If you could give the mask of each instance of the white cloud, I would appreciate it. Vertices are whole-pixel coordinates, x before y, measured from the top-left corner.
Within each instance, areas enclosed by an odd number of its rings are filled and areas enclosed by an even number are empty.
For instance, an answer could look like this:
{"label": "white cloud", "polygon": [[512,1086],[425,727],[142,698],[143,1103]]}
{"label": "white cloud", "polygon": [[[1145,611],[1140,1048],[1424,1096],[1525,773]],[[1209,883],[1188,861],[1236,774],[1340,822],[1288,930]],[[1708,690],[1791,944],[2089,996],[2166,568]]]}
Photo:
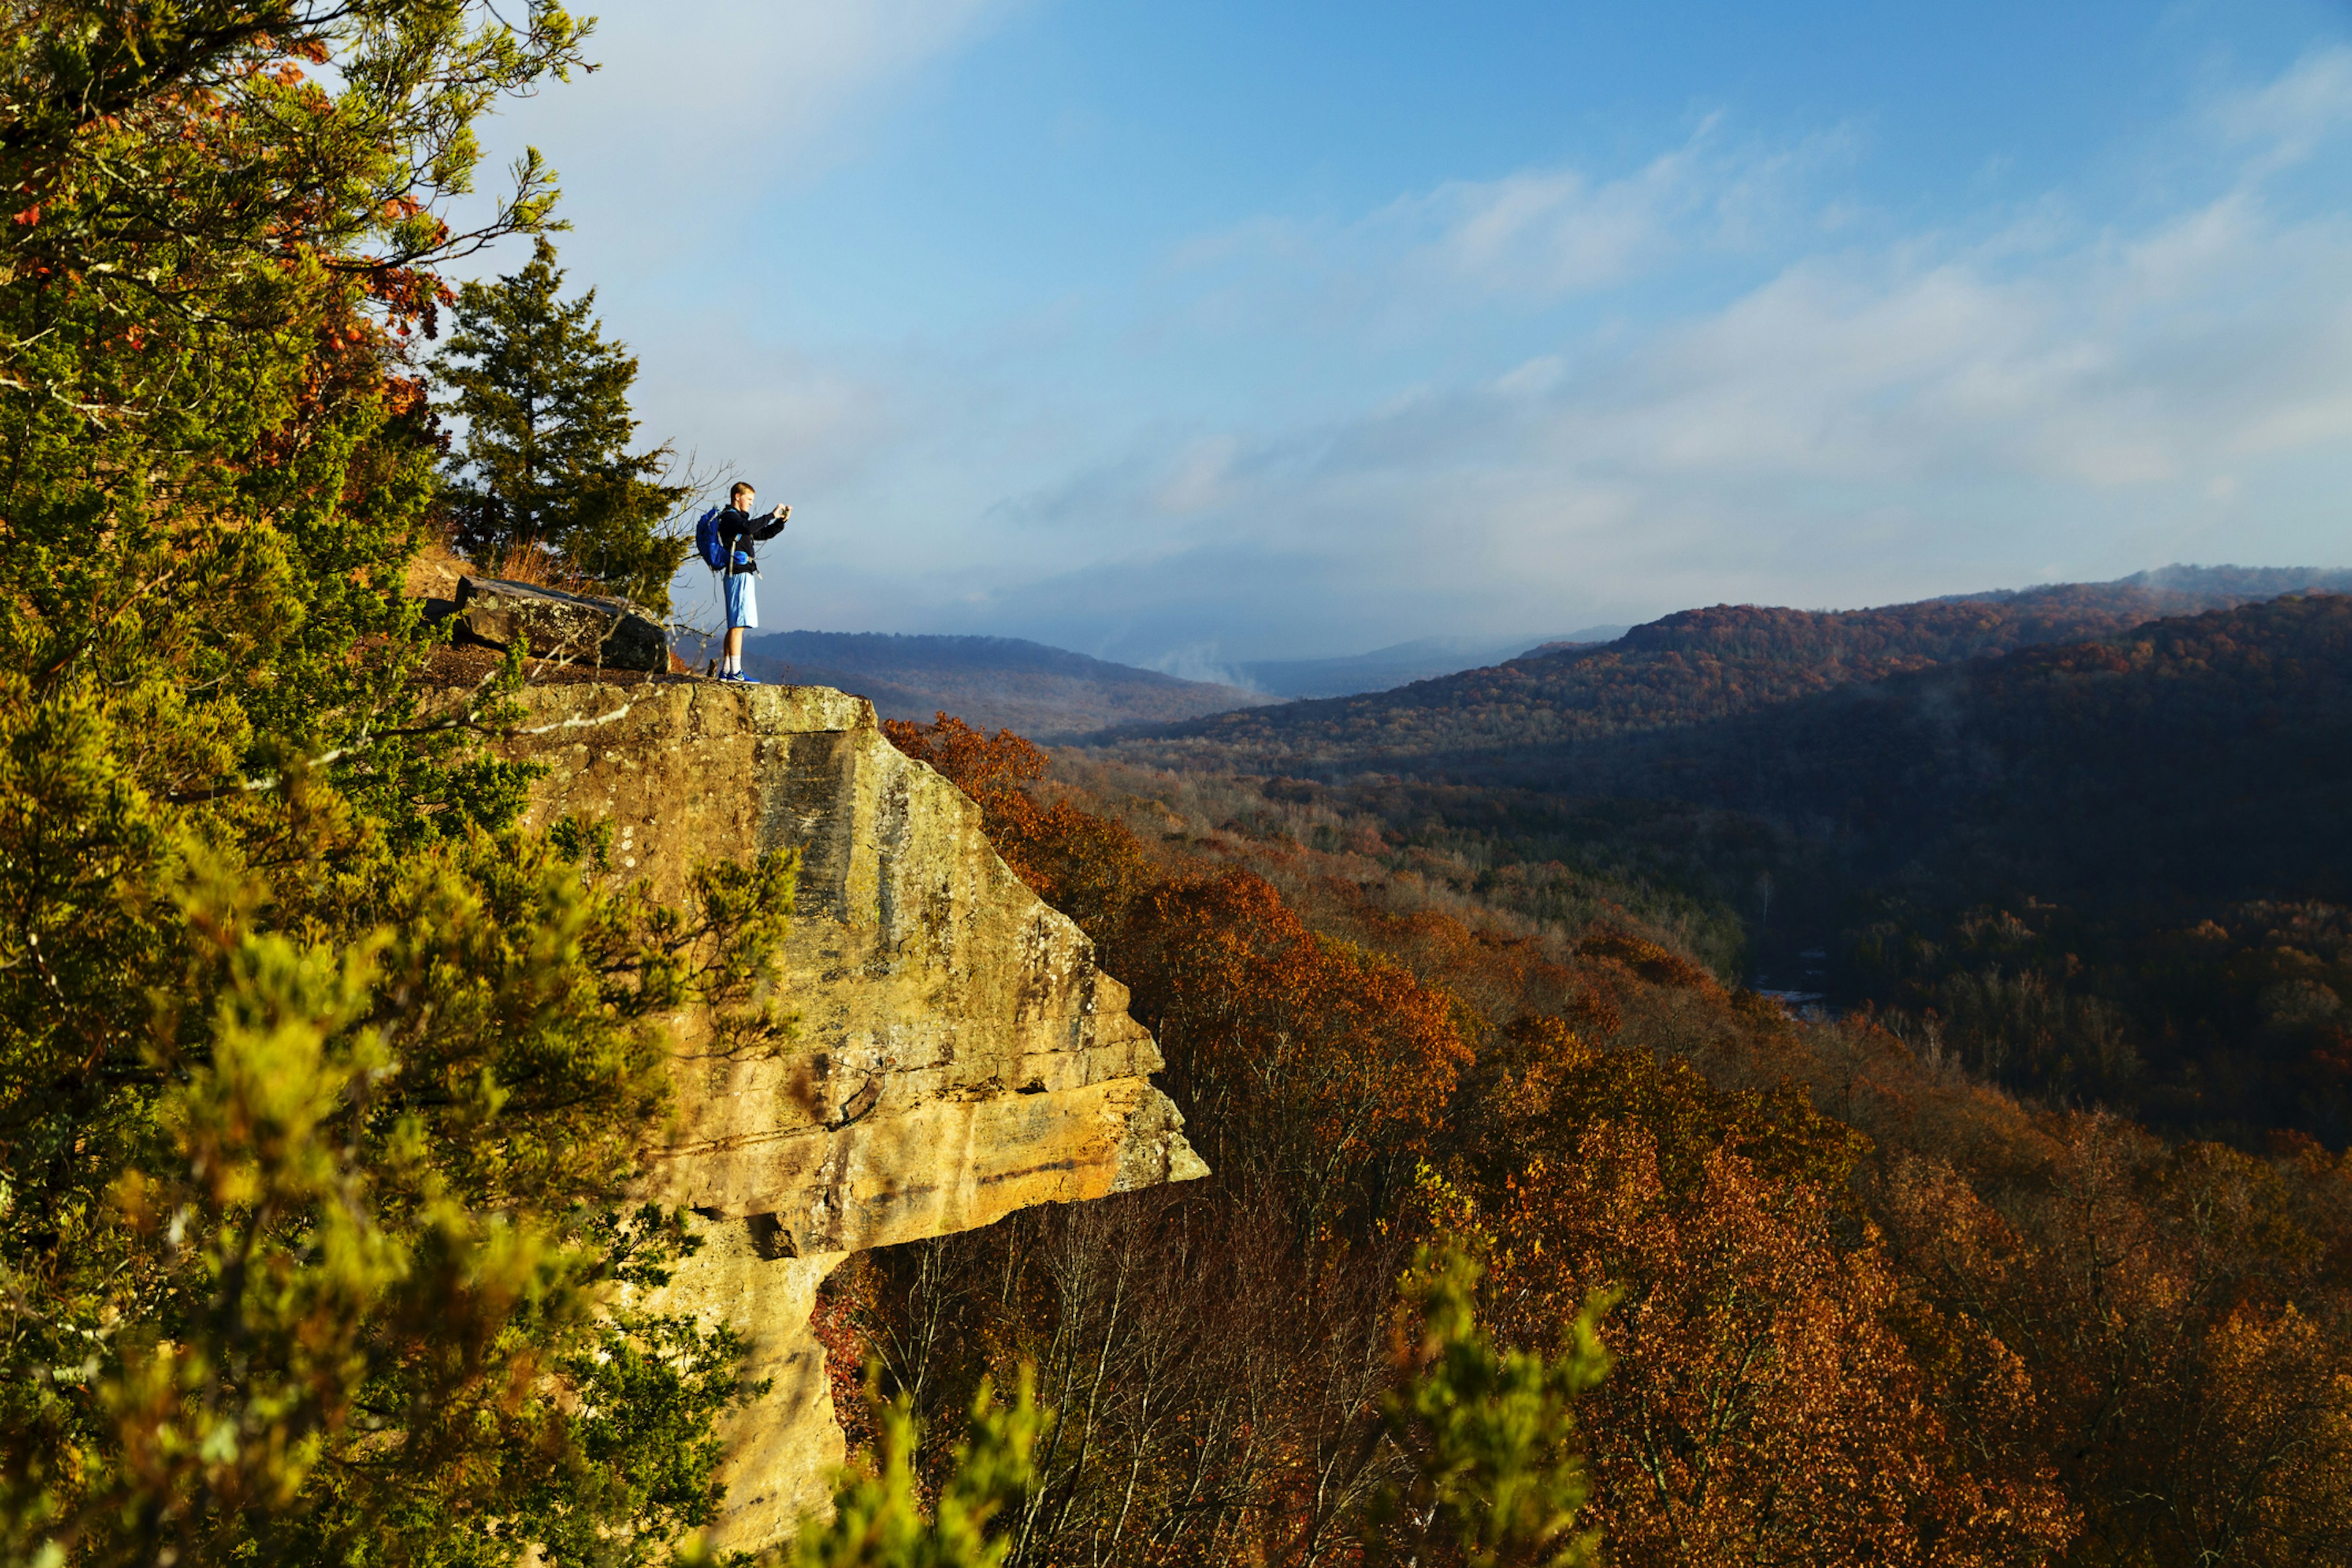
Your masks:
{"label": "white cloud", "polygon": [[1403,262],[1408,272],[1425,268],[1449,274],[1492,289],[1539,297],[1580,293],[1619,284],[1688,250],[1744,250],[1786,226],[1796,212],[1796,185],[1811,174],[1850,158],[1853,140],[1843,132],[1817,137],[1786,149],[1765,149],[1731,139],[1719,113],[1707,116],[1684,143],[1623,176],[1601,181],[1572,168],[1533,169],[1484,181],[1449,183],[1425,195],[1399,201],[1368,225],[1374,232],[1434,230]]}
{"label": "white cloud", "polygon": [[1173,470],[1160,488],[1155,498],[1157,510],[1168,515],[1181,516],[1202,512],[1230,499],[1234,490],[1230,470],[1239,444],[1233,436],[1215,436],[1194,442],[1180,455]]}
{"label": "white cloud", "polygon": [[1933,484],[1960,476],[2112,486],[2159,483],[2299,431],[2307,444],[2352,436],[2335,411],[2352,386],[2352,357],[2345,356],[2352,230],[2333,223],[2283,223],[2234,193],[2132,240],[2095,237],[2027,270],[1994,265],[1964,251],[1922,265],[1887,267],[1870,258],[1805,258],[1719,311],[1645,342],[1607,372],[1561,387],[1542,435],[1557,459],[1642,477],[1653,484]]}
{"label": "white cloud", "polygon": [[[1180,547],[1158,549],[1150,569],[1107,540],[1094,567],[1001,595],[999,614],[1083,628],[1114,648],[1210,633],[1245,656],[1312,616],[1321,647],[1364,641],[1335,628],[1375,619],[1400,637],[1433,629],[1525,630],[1731,595],[1804,604],[1863,602],[2063,574],[2116,574],[2190,552],[2241,554],[2254,525],[2282,560],[2305,540],[2306,563],[2344,564],[2343,539],[2326,532],[2352,469],[2352,217],[2279,211],[2262,196],[2260,148],[2235,184],[2134,231],[2048,222],[2030,247],[1999,223],[1983,241],[1905,236],[1882,247],[1796,255],[1764,282],[1680,322],[1631,334],[1601,353],[1589,335],[1475,382],[1415,390],[1358,414],[1286,429],[1231,430],[1164,464],[1133,458],[1097,468],[1052,502],[1099,519],[1136,509],[1121,493],[1193,496]],[[1591,186],[1550,174],[1430,199],[1465,214],[1447,237],[1481,288],[1496,261],[1591,204]],[[1127,604],[1116,619],[1089,612],[1076,584],[1104,585],[1125,572]],[[2315,491],[2287,480],[2282,465],[2318,463],[2335,480]]]}
{"label": "white cloud", "polygon": [[1573,168],[1531,171],[1487,181],[1450,184],[1429,195],[1400,203],[1382,217],[1387,224],[1436,228],[1438,237],[1423,247],[1421,261],[1489,288],[1539,295],[1574,293],[1622,282],[1640,266],[1675,247],[1679,228],[1725,184],[1701,163],[1700,152],[1713,121],[1688,145],[1656,159],[1629,177],[1596,183]]}
{"label": "white cloud", "polygon": [[[1724,598],[1847,605],[2064,576],[2110,576],[2182,557],[2347,564],[2340,498],[2352,484],[2352,206],[2280,188],[2282,161],[2314,159],[2352,120],[2352,51],[2336,50],[2184,123],[2220,175],[2156,216],[2086,214],[2070,191],[1905,226],[1854,197],[1838,174],[1852,141],[1832,135],[1782,149],[1739,143],[1717,122],[1618,177],[1558,166],[1437,185],[1336,222],[1267,215],[1190,241],[1120,298],[923,340],[763,358],[756,375],[663,389],[663,426],[742,432],[809,522],[796,547],[813,584],[802,623],[853,628],[1000,631],[1202,671],[1233,659],[1359,649],[1432,632],[1535,637]],[[882,93],[928,56],[851,40],[837,44],[843,110],[761,154],[775,178],[806,165],[863,93]],[[666,361],[726,364],[733,346],[720,322],[666,341]],[[950,36],[986,20],[970,6],[928,12]],[[1661,289],[1686,264],[1698,282]]]}
{"label": "white cloud", "polygon": [[2328,134],[2352,121],[2352,48],[2341,45],[2311,51],[2277,79],[2252,91],[2232,93],[2215,106],[2213,119],[2231,140],[2269,143],[2255,167],[2263,171],[2306,160]]}
{"label": "white cloud", "polygon": [[586,52],[599,68],[508,108],[486,128],[486,142],[504,155],[538,144],[563,178],[565,216],[576,226],[576,243],[605,262],[644,262],[722,240],[730,222],[778,181],[811,177],[854,153],[862,127],[887,109],[892,90],[930,62],[963,46],[1011,9],[1013,0],[704,0],[688,5],[624,0],[603,5]]}
{"label": "white cloud", "polygon": [[[1384,352],[1440,337],[1466,314],[1538,310],[1666,276],[1691,262],[1764,253],[1769,244],[1853,220],[1818,207],[1804,195],[1805,185],[1853,159],[1856,138],[1839,131],[1770,148],[1732,133],[1719,115],[1708,115],[1682,143],[1615,177],[1562,164],[1526,169],[1486,179],[1452,181],[1402,195],[1355,218],[1313,220],[1264,214],[1173,246],[1154,285],[1163,308],[1190,332],[1237,336],[1319,334],[1340,344],[1339,353]],[[1137,334],[1168,330],[1159,322]]]}

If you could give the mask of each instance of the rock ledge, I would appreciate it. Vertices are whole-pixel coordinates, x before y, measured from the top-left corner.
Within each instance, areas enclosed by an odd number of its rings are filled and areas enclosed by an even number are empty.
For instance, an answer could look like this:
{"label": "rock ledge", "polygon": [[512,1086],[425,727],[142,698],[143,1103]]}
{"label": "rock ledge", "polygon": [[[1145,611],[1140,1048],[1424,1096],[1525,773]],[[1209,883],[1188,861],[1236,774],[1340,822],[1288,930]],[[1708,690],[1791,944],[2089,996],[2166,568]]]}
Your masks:
{"label": "rock ledge", "polygon": [[888,744],[867,701],[826,689],[643,682],[532,687],[523,696],[533,716],[508,751],[547,766],[531,800],[539,824],[572,812],[614,824],[616,862],[677,899],[696,858],[797,848],[802,865],[785,964],[800,1038],[778,1059],[687,1061],[678,1071],[679,1124],[653,1165],[654,1195],[700,1214],[707,1241],[664,1295],[670,1307],[730,1321],[754,1338],[755,1375],[773,1380],[770,1394],[731,1425],[726,1511],[711,1536],[717,1550],[753,1552],[786,1538],[802,1512],[823,1507],[844,1446],[808,1318],[817,1285],[851,1251],[984,1226],[1023,1206],[1082,1200],[1206,1173],[1172,1105],[1148,1079],[1162,1062],[1151,1036],[1128,1015],[1126,988],[1097,968],[1087,938],[1012,875],[981,833],[980,810],[943,777]]}

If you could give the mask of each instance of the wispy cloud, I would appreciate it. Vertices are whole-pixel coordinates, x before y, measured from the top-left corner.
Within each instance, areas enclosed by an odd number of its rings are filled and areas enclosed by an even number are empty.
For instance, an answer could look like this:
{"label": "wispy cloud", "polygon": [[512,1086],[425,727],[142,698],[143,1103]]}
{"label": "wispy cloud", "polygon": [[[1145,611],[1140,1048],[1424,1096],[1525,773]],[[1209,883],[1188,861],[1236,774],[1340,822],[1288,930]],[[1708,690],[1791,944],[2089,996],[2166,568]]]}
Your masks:
{"label": "wispy cloud", "polygon": [[1686,250],[1744,249],[1787,224],[1802,204],[1799,185],[1808,174],[1848,159],[1853,139],[1843,134],[1822,136],[1785,150],[1743,145],[1726,134],[1720,112],[1705,118],[1685,142],[1622,176],[1602,179],[1575,168],[1532,169],[1486,181],[1450,183],[1424,195],[1402,199],[1367,226],[1377,235],[1406,235],[1405,269],[1455,277],[1491,289],[1542,298],[1594,290],[1622,283]]}
{"label": "wispy cloud", "polygon": [[1014,0],[696,0],[696,4],[604,6],[588,47],[595,71],[509,108],[488,127],[488,142],[509,156],[526,143],[540,145],[564,178],[566,215],[580,234],[576,243],[610,269],[727,243],[728,233],[777,182],[810,178],[856,154],[863,135],[889,108],[893,92],[930,63],[957,50],[1015,7]]}
{"label": "wispy cloud", "polygon": [[1443,331],[1465,313],[1524,312],[1655,280],[1685,264],[1750,255],[1844,221],[1810,188],[1853,163],[1860,138],[1843,129],[1772,147],[1734,132],[1718,112],[1702,118],[1685,141],[1623,174],[1606,175],[1571,165],[1533,167],[1486,179],[1449,181],[1351,216],[1308,219],[1265,214],[1174,247],[1157,290],[1193,330],[1251,334],[1275,325],[1291,331],[1320,330],[1379,346],[1408,342]]}
{"label": "wispy cloud", "polygon": [[[1299,425],[1261,422],[1131,451],[1032,492],[1022,512],[1093,527],[1094,561],[997,594],[992,615],[1135,653],[1214,635],[1225,645],[1350,647],[1369,619],[1401,636],[1438,629],[1526,630],[1728,595],[1801,603],[1864,602],[1925,585],[1985,586],[2049,567],[2070,574],[2122,573],[2187,552],[2224,559],[2259,521],[2270,548],[2342,556],[2340,480],[2352,478],[2352,214],[2294,209],[2266,191],[2281,149],[2325,133],[2343,58],[2320,55],[2259,93],[2223,132],[2240,162],[2220,190],[2134,227],[2067,219],[2062,204],[1872,244],[1791,246],[1764,279],[1707,309],[1610,332],[1572,325],[1556,344],[1484,378],[1409,386],[1353,412]],[[1675,226],[1719,210],[1741,167],[1683,148],[1614,183],[1554,171],[1432,191],[1375,217],[1398,234],[1381,308],[1440,318],[1459,292],[1605,290],[1674,242]],[[1148,518],[1149,546],[1123,538],[1117,520]],[[2336,477],[2336,489],[2308,484],[2311,462]]]}
{"label": "wispy cloud", "polygon": [[2266,170],[2298,163],[2310,157],[2327,135],[2352,122],[2352,47],[2339,46],[2312,50],[2280,78],[2255,89],[2227,94],[2214,107],[2211,117],[2232,141],[2266,144],[2257,167]]}
{"label": "wispy cloud", "polygon": [[[1855,175],[1866,142],[1840,129],[1773,145],[1723,115],[1617,170],[1552,165],[1440,183],[1339,215],[1265,214],[1169,245],[1155,266],[996,316],[886,341],[781,349],[746,342],[724,310],[681,293],[647,372],[649,425],[761,457],[762,492],[801,503],[793,617],[839,628],[1001,631],[1190,669],[1237,659],[1360,649],[1433,632],[1534,637],[1727,597],[1846,605],[2061,575],[2112,575],[2177,558],[2341,561],[2352,466],[2352,199],[2313,178],[2352,129],[2352,49],[2314,52],[2274,79],[2183,107],[2144,152],[2166,172],[2120,193],[2060,188],[1916,215],[1874,208]],[[775,118],[678,128],[672,150],[632,150],[639,170],[700,158],[660,199],[695,206],[817,165],[866,113],[999,14],[984,5],[902,3],[893,23],[802,14],[796,59],[830,61],[828,86]],[[730,105],[761,101],[767,74],[755,54],[729,65]],[[641,103],[690,91],[674,63],[636,79]],[[727,25],[705,17],[706,53],[724,52]]]}

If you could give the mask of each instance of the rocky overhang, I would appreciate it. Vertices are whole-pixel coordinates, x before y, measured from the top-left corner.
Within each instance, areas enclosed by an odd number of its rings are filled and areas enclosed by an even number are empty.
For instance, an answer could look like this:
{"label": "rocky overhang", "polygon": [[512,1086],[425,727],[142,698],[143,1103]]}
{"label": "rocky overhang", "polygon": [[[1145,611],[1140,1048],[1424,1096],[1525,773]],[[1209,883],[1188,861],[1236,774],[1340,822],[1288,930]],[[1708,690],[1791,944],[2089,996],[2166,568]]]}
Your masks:
{"label": "rocky overhang", "polygon": [[1087,938],[1010,872],[982,833],[980,810],[948,780],[889,745],[866,700],[824,688],[751,687],[670,680],[532,687],[523,694],[529,717],[501,750],[547,769],[532,788],[530,819],[542,826],[568,814],[613,824],[615,864],[677,900],[698,859],[796,849],[801,865],[782,979],[798,1033],[788,1050],[742,1060],[697,1051],[698,1020],[676,1019],[677,1121],[651,1161],[648,1195],[697,1212],[706,1241],[655,1304],[730,1322],[750,1336],[767,1395],[730,1422],[726,1509],[709,1542],[719,1551],[754,1551],[786,1539],[803,1512],[824,1509],[845,1446],[809,1317],[818,1285],[850,1252],[984,1226],[1026,1205],[1077,1201],[1206,1173],[1172,1105],[1149,1080],[1162,1061],[1151,1036],[1127,1014],[1127,989],[1097,968]]}

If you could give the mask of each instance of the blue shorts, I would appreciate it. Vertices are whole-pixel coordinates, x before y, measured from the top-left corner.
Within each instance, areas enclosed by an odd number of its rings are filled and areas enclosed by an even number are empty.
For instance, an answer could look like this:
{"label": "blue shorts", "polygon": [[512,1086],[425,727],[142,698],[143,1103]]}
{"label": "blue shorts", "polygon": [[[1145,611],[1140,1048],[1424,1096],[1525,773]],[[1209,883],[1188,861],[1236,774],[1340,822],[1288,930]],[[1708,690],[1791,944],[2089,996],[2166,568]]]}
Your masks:
{"label": "blue shorts", "polygon": [[756,596],[756,578],[752,574],[730,574],[723,578],[727,625],[730,629],[742,627],[756,628],[758,625]]}

